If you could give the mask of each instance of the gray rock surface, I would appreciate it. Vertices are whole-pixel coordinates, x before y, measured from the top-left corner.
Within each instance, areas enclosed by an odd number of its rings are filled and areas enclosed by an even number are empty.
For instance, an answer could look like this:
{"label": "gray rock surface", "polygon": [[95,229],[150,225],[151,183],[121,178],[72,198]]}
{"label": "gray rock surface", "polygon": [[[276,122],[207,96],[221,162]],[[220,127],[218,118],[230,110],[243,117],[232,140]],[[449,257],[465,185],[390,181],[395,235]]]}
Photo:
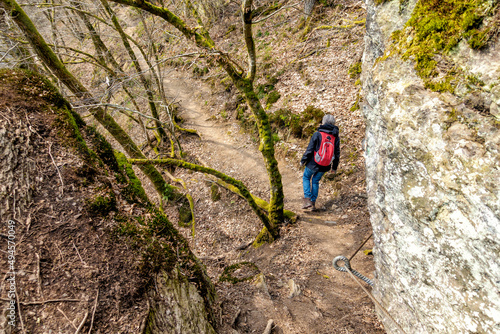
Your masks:
{"label": "gray rock surface", "polygon": [[[402,28],[416,4],[416,0],[410,0],[402,11],[398,1],[390,1],[378,6],[371,0],[367,0],[367,30],[362,75],[364,98],[363,112],[366,122],[366,170],[369,210],[374,231],[376,275],[374,294],[407,333],[500,333],[500,132],[499,128],[500,82],[500,47],[498,39],[484,52],[473,51],[463,41],[453,57],[455,63],[483,80],[485,85],[481,90],[472,92],[464,87],[458,87],[455,94],[433,92],[424,88],[424,83],[416,74],[413,61],[402,61],[398,55],[377,61],[387,51],[392,31]],[[393,323],[379,312],[388,333],[399,333]]]}

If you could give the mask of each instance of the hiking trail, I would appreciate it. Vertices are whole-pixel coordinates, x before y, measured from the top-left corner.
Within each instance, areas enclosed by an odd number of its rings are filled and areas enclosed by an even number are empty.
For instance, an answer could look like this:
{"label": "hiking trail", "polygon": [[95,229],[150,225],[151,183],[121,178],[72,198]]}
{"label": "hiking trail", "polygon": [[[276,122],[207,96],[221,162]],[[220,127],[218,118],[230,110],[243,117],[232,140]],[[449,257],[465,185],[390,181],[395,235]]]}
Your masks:
{"label": "hiking trail", "polygon": [[[219,333],[233,333],[262,332],[270,318],[277,326],[273,333],[341,333],[350,332],[385,333],[374,313],[374,306],[366,295],[346,274],[336,271],[332,265],[332,259],[341,254],[349,258],[371,232],[364,194],[353,194],[335,198],[335,181],[322,180],[317,205],[320,211],[304,213],[301,209],[302,201],[302,171],[298,167],[299,155],[296,162],[278,159],[285,195],[285,209],[296,212],[300,217],[297,223],[282,229],[282,237],[271,245],[265,245],[257,249],[237,250],[240,245],[253,240],[262,226],[243,200],[236,203],[235,194],[229,194],[221,200],[228,203],[213,202],[206,198],[208,190],[191,193],[195,200],[196,237],[190,241],[193,250],[204,262],[210,275],[216,284],[223,269],[231,264],[247,261],[255,263],[264,277],[264,284],[244,282],[235,284],[217,283],[218,292],[222,302],[222,313],[223,325]],[[204,104],[211,99],[209,87],[182,76],[181,72],[174,72],[165,82],[168,96],[180,105],[180,115],[184,120],[183,127],[196,129],[202,138],[191,139],[185,146],[185,150],[207,165],[244,182],[252,193],[264,199],[269,200],[269,183],[263,159],[256,143],[233,122],[216,120]],[[374,269],[372,258],[360,252],[351,262],[353,268],[372,278]],[[200,176],[182,172],[190,190],[205,179]],[[371,248],[373,244],[371,240],[363,248]],[[299,292],[289,297],[295,287]]]}

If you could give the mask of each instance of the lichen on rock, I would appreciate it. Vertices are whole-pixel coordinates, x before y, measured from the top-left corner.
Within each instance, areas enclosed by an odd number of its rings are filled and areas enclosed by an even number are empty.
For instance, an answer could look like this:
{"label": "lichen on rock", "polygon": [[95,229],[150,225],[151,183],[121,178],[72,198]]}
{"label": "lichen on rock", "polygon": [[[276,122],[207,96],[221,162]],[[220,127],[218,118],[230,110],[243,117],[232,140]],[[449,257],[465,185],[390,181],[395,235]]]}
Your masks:
{"label": "lichen on rock", "polygon": [[[480,30],[487,26],[491,17],[484,14],[483,25],[468,25],[467,15],[480,15],[482,8],[492,7],[492,2],[484,1],[467,2],[463,10],[453,5],[462,5],[465,1],[409,1],[401,12],[399,2],[392,0],[377,5],[368,0],[367,29],[362,75],[364,98],[362,109],[366,122],[366,172],[369,210],[374,231],[376,275],[374,292],[398,323],[410,333],[488,333],[500,330],[500,311],[499,282],[492,277],[500,277],[500,267],[497,260],[500,247],[500,126],[494,113],[498,105],[498,87],[500,76],[500,51],[497,34],[482,50],[474,49],[467,42],[467,29],[474,27]],[[449,7],[439,20],[434,13],[421,11],[431,5]],[[458,74],[448,81],[453,89],[436,89],[429,82],[446,84],[446,76],[453,70]],[[427,58],[418,59],[417,55],[405,52],[413,48],[423,49]],[[388,333],[397,333],[392,322],[381,314]],[[395,39],[400,41],[403,48],[401,56],[390,47]],[[444,60],[453,65],[445,72],[440,69]],[[416,25],[429,23],[427,35]],[[454,31],[461,37],[455,43],[452,39]],[[430,62],[435,61],[434,67],[423,65],[426,59]],[[453,20],[445,15],[463,15]],[[458,25],[455,31],[449,25]],[[439,50],[433,48],[439,44]]]}

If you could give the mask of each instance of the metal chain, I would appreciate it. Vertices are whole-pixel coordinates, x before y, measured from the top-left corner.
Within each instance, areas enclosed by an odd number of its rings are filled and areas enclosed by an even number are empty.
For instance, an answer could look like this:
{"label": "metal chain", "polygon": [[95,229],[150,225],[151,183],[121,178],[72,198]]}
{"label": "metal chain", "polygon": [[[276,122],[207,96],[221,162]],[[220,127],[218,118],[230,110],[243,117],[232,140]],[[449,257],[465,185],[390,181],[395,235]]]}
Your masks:
{"label": "metal chain", "polygon": [[[339,271],[346,272],[349,270],[353,274],[371,286],[375,285],[374,284],[370,279],[361,274],[355,270],[351,268],[349,259],[348,259],[344,256],[337,256],[333,261],[333,265],[335,269]],[[345,265],[345,267],[343,266],[341,267],[337,265],[338,260],[339,261],[343,261]]]}

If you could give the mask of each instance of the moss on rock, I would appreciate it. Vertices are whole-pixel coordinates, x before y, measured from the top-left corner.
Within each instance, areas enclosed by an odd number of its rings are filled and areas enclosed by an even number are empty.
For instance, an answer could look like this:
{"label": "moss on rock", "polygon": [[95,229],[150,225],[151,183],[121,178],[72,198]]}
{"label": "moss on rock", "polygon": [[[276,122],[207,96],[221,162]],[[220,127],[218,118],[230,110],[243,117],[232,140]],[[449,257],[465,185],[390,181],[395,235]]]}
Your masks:
{"label": "moss on rock", "polygon": [[[117,237],[121,236],[127,238],[132,248],[139,252],[141,259],[140,268],[146,277],[153,277],[157,273],[163,271],[167,273],[172,272],[176,269],[186,277],[191,283],[195,285],[203,299],[207,310],[211,311],[216,299],[216,295],[215,288],[211,282],[202,263],[197,259],[190,249],[187,241],[177,230],[165,215],[157,212],[149,219],[144,221],[142,218],[138,218],[136,223],[128,221],[121,224],[114,232]],[[214,314],[209,314],[209,319],[212,324],[215,324]]]}
{"label": "moss on rock", "polygon": [[499,29],[496,25],[495,20],[490,19],[499,8],[493,2],[486,0],[419,0],[410,18],[402,31],[396,31],[391,35],[398,51],[404,60],[411,59],[415,61],[415,69],[417,73],[424,81],[426,87],[432,90],[441,92],[446,91],[454,93],[456,87],[464,75],[463,71],[459,70],[447,56],[457,48],[460,42],[464,39],[472,49],[481,49],[486,47],[491,38]]}

